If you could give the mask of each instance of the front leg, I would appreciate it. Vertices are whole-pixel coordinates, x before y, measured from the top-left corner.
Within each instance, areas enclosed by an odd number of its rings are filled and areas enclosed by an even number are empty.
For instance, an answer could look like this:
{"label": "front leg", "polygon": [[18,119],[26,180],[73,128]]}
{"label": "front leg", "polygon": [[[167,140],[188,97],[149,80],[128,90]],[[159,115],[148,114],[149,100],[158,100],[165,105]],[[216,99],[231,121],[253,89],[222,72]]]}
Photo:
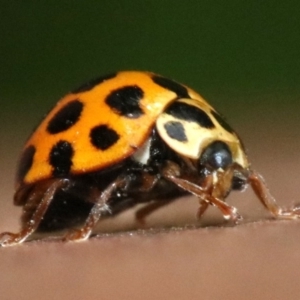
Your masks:
{"label": "front leg", "polygon": [[275,199],[270,193],[263,179],[258,173],[251,169],[250,174],[248,180],[251,185],[253,190],[263,205],[274,217],[282,219],[299,219],[300,217],[300,207],[298,206],[293,207],[290,209],[285,209],[278,205]]}
{"label": "front leg", "polygon": [[231,220],[236,223],[243,218],[238,214],[238,213],[236,208],[227,204],[224,200],[228,193],[228,190],[230,190],[233,173],[234,170],[230,168],[223,172],[216,172],[218,179],[217,183],[213,183],[213,175],[211,174],[206,177],[202,185],[197,184],[191,181],[191,179],[185,179],[181,172],[180,167],[175,163],[168,161],[165,166],[162,170],[162,174],[167,180],[171,181],[184,190],[196,196],[201,199],[200,208],[198,212],[198,216],[201,216],[208,207],[208,203],[215,206],[222,212],[223,216],[226,220]]}

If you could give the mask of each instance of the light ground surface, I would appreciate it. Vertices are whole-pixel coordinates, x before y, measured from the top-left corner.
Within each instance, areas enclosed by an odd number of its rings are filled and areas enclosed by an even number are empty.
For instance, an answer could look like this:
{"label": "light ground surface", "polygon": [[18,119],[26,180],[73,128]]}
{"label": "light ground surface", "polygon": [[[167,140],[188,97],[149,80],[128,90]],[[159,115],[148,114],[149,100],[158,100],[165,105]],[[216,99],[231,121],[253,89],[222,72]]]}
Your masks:
{"label": "light ground surface", "polygon": [[[0,249],[0,282],[1,300],[18,299],[195,299],[299,299],[300,291],[299,281],[300,271],[300,221],[278,221],[270,219],[252,193],[249,191],[245,193],[235,193],[227,200],[239,208],[246,222],[236,227],[224,227],[217,211],[211,211],[202,222],[204,227],[173,230],[149,231],[134,231],[97,237],[83,243],[75,244],[65,244],[53,241],[33,242],[14,248]],[[240,128],[240,132],[250,152],[250,157],[253,164],[264,176],[270,188],[280,203],[284,204],[300,202],[299,183],[300,162],[298,153],[300,136],[295,127],[298,116],[297,111],[279,111],[258,126],[256,118],[261,118],[253,113]],[[16,230],[18,225],[19,208],[12,207],[12,181],[15,161],[20,141],[16,141],[15,130],[1,127],[1,164],[0,175],[1,191],[0,230]],[[182,199],[158,212],[148,220],[151,226],[156,223],[168,225],[193,221],[197,206],[197,201]],[[103,231],[112,226],[123,228],[132,228],[132,222],[125,227],[125,223],[133,219],[132,213],[127,212],[118,220],[107,222],[101,227]],[[264,115],[262,107],[258,107],[259,114]],[[10,149],[4,149],[4,145],[10,144]]]}

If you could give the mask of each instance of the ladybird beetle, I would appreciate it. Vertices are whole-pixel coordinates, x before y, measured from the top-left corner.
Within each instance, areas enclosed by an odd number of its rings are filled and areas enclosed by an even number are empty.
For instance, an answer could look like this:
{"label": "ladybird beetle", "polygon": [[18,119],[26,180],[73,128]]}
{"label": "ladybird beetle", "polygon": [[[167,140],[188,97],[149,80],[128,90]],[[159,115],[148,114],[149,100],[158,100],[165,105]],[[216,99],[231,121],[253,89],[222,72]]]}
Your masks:
{"label": "ladybird beetle", "polygon": [[300,217],[299,211],[295,208],[283,210],[270,194],[259,174],[251,169],[242,143],[238,136],[218,112],[197,93],[188,87],[153,73],[133,71],[125,71],[112,74],[92,80],[69,93],[58,102],[27,141],[20,159],[16,179],[16,192],[14,198],[14,204],[23,206],[22,221],[22,228],[18,234],[5,232],[0,235],[1,246],[20,244],[35,232],[47,232],[64,229],[71,229],[62,239],[66,241],[79,241],[88,239],[100,219],[114,215],[139,203],[146,203],[144,207],[136,212],[137,220],[142,221],[155,210],[173,201],[180,195],[187,193],[195,195],[200,203],[198,218],[202,215],[210,205],[217,206],[225,218],[236,223],[241,219],[236,208],[224,202],[231,190],[243,190],[249,183],[261,202],[275,217],[291,219]]}

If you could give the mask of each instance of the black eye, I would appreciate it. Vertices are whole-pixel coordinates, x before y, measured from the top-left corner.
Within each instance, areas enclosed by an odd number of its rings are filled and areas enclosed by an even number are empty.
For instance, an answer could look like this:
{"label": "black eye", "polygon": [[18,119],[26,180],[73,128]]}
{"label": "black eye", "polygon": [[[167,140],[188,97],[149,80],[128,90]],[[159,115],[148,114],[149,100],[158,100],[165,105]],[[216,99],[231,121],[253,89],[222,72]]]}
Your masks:
{"label": "black eye", "polygon": [[229,148],[225,143],[220,141],[216,141],[211,144],[205,149],[200,158],[200,165],[214,169],[225,169],[232,164],[232,156],[231,152]]}

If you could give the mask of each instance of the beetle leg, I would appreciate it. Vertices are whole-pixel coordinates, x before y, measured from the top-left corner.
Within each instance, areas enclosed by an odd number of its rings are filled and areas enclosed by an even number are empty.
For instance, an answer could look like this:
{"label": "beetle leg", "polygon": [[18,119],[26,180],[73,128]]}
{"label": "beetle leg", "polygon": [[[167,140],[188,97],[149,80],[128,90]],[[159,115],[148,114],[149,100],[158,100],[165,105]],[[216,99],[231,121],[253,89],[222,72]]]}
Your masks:
{"label": "beetle leg", "polygon": [[200,219],[205,212],[208,208],[210,204],[208,201],[204,200],[200,200],[200,206],[197,212],[197,219]]}
{"label": "beetle leg", "polygon": [[103,214],[111,213],[111,209],[108,203],[110,199],[113,192],[118,188],[126,186],[128,182],[128,177],[119,177],[113,182],[103,191],[100,194],[98,198],[95,202],[84,224],[80,229],[76,229],[71,231],[67,233],[63,239],[65,241],[83,241],[88,239],[92,232],[92,231],[100,219]]}
{"label": "beetle leg", "polygon": [[[211,176],[207,176],[204,181],[201,185],[201,188],[205,190],[207,193],[211,193],[214,197],[221,199],[225,199],[227,195],[231,188],[231,183],[233,174],[233,170],[234,169],[230,168],[224,172],[216,172],[216,176],[218,176],[217,184],[213,185],[213,177]],[[211,203],[209,201],[205,200],[201,199],[203,200],[200,200],[200,206],[197,212],[197,218],[200,219],[201,217],[205,212]]]}
{"label": "beetle leg", "polygon": [[[144,206],[136,211],[135,216],[137,222],[142,226],[143,226],[147,223],[145,221],[146,217],[153,213],[156,210],[168,204],[177,199],[165,199],[167,200],[163,200],[152,202]],[[145,173],[143,173],[142,177],[143,183],[141,187],[140,186],[140,191],[145,192],[147,192],[151,190],[159,180],[159,177]]]}
{"label": "beetle leg", "polygon": [[300,218],[300,207],[294,207],[290,209],[285,209],[279,206],[276,201],[275,199],[270,193],[262,177],[256,172],[257,171],[251,170],[249,175],[248,180],[251,185],[253,190],[265,208],[270,212],[277,218],[288,219],[295,219]]}
{"label": "beetle leg", "polygon": [[[40,200],[34,212],[30,218],[23,226],[23,227],[19,233],[4,232],[0,234],[0,246],[4,247],[11,246],[19,244],[23,242],[31,235],[35,232],[43,218],[57,190],[61,188],[69,181],[65,179],[55,179],[54,181],[46,182],[46,186],[41,189],[41,184],[33,189],[30,195],[28,203],[32,202],[33,204],[37,199],[41,199]],[[40,196],[41,191],[43,195],[41,198]]]}
{"label": "beetle leg", "polygon": [[145,172],[145,173],[142,174],[142,183],[143,181],[141,188],[140,186],[140,191],[143,192],[147,192],[151,190],[155,185],[159,179],[157,176],[151,175]]}
{"label": "beetle leg", "polygon": [[[166,166],[162,171],[163,176],[167,179],[171,181],[181,188],[198,197],[203,201],[216,206],[222,212],[223,216],[226,220],[231,220],[235,223],[242,219],[238,213],[236,208],[227,204],[224,200],[231,186],[231,182],[233,174],[234,169],[230,168],[224,172],[220,172],[216,171],[218,178],[218,182],[214,185],[212,175],[207,175],[206,186],[201,186],[194,183],[189,180],[180,177],[180,169],[178,165],[169,161]],[[200,214],[205,211],[208,205],[203,205],[205,206],[200,207]]]}
{"label": "beetle leg", "polygon": [[162,200],[155,202],[153,202],[139,209],[135,214],[136,219],[139,224],[143,226],[146,222],[145,221],[146,217],[153,213],[156,210],[164,206],[169,204],[169,203],[174,201],[177,199],[168,199],[162,201]]}

